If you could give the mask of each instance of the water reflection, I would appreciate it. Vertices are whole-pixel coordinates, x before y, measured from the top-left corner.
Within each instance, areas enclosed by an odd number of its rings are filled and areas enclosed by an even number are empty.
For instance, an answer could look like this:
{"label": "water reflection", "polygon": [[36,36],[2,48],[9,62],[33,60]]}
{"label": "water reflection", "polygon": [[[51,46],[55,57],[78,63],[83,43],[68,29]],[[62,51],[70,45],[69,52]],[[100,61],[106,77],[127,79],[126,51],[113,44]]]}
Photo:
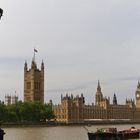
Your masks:
{"label": "water reflection", "polygon": [[[14,128],[4,128],[4,130],[6,133],[4,140],[88,140],[87,135],[87,133],[85,129],[81,126],[73,127],[65,126],[63,127],[38,127]],[[101,125],[97,126],[86,127],[90,130],[95,132],[96,128],[111,127],[117,127],[117,129],[122,130],[122,129],[126,129],[132,126],[132,125]],[[134,126],[137,128],[140,128],[140,125],[133,125]]]}

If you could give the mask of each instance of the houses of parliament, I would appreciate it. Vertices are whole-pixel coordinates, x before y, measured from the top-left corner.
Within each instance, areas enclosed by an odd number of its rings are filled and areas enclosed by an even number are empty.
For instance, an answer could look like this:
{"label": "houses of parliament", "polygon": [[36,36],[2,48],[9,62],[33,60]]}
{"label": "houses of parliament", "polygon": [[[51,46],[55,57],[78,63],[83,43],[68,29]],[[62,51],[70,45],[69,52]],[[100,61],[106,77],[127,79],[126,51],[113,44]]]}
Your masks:
{"label": "houses of parliament", "polygon": [[80,96],[73,97],[73,95],[70,95],[70,97],[67,93],[64,97],[61,95],[61,104],[57,105],[54,106],[54,113],[56,117],[56,121],[58,122],[67,123],[81,123],[90,122],[94,120],[125,120],[136,121],[140,121],[140,83],[138,82],[137,88],[135,94],[136,103],[135,105],[135,101],[131,99],[126,99],[126,101],[124,105],[121,105],[117,103],[117,98],[115,94],[114,95],[112,103],[110,102],[110,98],[105,98],[102,92],[100,83],[98,80],[97,90],[95,96],[95,105],[94,103],[91,105],[86,105],[85,103],[85,99],[82,93]]}
{"label": "houses of parliament", "polygon": [[[85,98],[82,93],[79,97],[79,95],[75,96],[66,94],[65,96],[61,95],[61,103],[57,105],[54,105],[51,103],[54,114],[56,118],[55,118],[57,122],[66,123],[83,123],[89,120],[94,120],[101,119],[105,120],[112,119],[122,119],[140,121],[140,83],[138,82],[137,88],[135,94],[135,101],[131,99],[126,99],[126,100],[125,104],[121,105],[117,103],[117,98],[115,94],[114,93],[113,101],[110,101],[110,98],[106,98],[103,94],[101,88],[100,82],[98,81],[96,94],[95,95],[95,103],[92,103],[92,105],[86,105],[85,102]],[[44,65],[43,60],[41,64],[41,69],[39,70],[35,61],[35,59],[33,59],[31,64],[31,68],[28,68],[27,62],[25,62],[24,69],[24,101],[39,101],[43,103],[44,103]]]}

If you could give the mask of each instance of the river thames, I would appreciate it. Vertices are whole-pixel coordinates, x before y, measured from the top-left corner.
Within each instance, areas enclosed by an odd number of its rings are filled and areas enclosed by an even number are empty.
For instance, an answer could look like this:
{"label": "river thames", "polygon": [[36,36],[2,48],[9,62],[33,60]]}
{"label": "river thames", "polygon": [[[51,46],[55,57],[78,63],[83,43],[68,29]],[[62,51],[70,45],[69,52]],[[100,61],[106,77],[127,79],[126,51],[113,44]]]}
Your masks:
{"label": "river thames", "polygon": [[[30,127],[12,128],[3,128],[5,132],[4,140],[88,140],[87,133],[86,129],[84,127],[80,126],[58,126],[56,127]],[[89,127],[86,126],[87,129],[91,131],[95,131],[97,127],[98,128],[111,127],[115,127],[119,130],[121,130],[129,128],[132,126],[135,126],[136,128],[140,128],[140,125],[97,125],[99,126],[96,125]]]}

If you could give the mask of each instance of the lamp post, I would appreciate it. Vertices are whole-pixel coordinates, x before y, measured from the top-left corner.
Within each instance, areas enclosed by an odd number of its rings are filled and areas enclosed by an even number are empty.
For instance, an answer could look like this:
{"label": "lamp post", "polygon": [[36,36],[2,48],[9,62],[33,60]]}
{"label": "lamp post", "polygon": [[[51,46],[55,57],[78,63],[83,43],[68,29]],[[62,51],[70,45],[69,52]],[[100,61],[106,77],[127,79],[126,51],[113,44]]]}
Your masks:
{"label": "lamp post", "polygon": [[3,14],[3,9],[0,8],[0,20]]}
{"label": "lamp post", "polygon": [[[0,128],[0,140],[3,140],[4,138],[4,134],[5,134],[4,130]],[[3,11],[0,7],[0,20],[3,14]]]}

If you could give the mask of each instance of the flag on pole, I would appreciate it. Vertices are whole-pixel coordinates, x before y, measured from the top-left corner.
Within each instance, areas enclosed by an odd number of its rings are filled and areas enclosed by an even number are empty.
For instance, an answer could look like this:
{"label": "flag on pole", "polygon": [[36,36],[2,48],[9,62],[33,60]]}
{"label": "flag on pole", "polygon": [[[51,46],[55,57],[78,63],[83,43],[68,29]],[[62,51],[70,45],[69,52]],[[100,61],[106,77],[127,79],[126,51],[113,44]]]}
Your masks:
{"label": "flag on pole", "polygon": [[34,51],[34,52],[38,52],[35,48]]}

